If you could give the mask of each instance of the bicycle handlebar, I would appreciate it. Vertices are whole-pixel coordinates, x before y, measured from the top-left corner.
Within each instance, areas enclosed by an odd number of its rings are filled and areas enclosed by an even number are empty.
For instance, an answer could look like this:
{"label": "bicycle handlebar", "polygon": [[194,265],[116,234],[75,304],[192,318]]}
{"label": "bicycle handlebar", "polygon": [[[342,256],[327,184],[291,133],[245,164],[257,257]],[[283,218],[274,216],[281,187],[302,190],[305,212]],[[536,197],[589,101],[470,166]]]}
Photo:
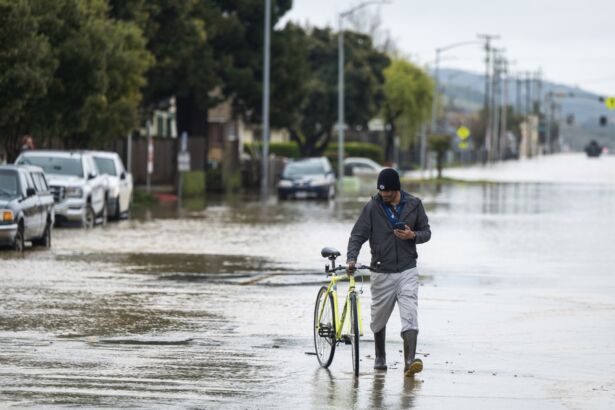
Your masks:
{"label": "bicycle handlebar", "polygon": [[[347,270],[347,266],[345,265],[339,265],[339,266],[333,269],[329,269],[327,273],[330,274],[331,274],[338,271]],[[355,265],[354,271],[355,270],[361,270],[363,269],[372,271],[372,268],[366,265]]]}

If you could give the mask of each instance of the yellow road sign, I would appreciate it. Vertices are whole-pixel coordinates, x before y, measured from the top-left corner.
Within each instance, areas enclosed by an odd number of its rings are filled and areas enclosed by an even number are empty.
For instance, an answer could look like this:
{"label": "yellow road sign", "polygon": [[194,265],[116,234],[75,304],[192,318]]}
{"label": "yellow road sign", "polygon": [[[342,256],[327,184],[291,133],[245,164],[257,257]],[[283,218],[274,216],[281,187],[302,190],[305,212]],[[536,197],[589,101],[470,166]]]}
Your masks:
{"label": "yellow road sign", "polygon": [[467,127],[463,126],[462,126],[457,129],[457,135],[460,139],[464,140],[470,137],[470,131]]}
{"label": "yellow road sign", "polygon": [[459,148],[463,150],[467,149],[469,148],[469,144],[466,142],[459,142],[458,145]]}
{"label": "yellow road sign", "polygon": [[605,104],[607,108],[611,110],[614,109],[615,109],[615,97],[609,97],[605,99]]}

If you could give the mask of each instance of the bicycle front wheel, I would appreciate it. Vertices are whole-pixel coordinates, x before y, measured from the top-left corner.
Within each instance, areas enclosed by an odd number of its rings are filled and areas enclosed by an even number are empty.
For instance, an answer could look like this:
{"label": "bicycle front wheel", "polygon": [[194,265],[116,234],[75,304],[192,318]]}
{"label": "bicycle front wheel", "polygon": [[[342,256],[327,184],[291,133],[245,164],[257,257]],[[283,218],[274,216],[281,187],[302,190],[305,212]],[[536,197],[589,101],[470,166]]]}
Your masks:
{"label": "bicycle front wheel", "polygon": [[315,305],[314,316],[314,324],[313,328],[315,349],[317,358],[322,367],[327,368],[332,362],[335,351],[336,343],[335,328],[335,319],[333,299],[333,295],[327,292],[327,288],[323,287],[319,290]]}
{"label": "bicycle front wheel", "polygon": [[354,292],[350,296],[350,313],[351,334],[350,334],[352,350],[352,357],[353,371],[355,376],[359,376],[359,340],[360,332],[359,328],[358,315],[357,296]]}

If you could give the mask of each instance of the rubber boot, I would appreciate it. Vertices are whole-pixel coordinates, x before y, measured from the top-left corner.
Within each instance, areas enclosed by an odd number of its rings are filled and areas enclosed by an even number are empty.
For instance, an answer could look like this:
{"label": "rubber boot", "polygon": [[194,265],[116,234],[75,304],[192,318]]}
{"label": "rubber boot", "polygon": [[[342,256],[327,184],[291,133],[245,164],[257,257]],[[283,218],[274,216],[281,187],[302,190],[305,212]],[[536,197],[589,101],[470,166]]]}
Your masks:
{"label": "rubber boot", "polygon": [[374,334],[375,348],[375,356],[374,369],[379,370],[387,370],[386,357],[385,349],[386,331],[386,327]]}
{"label": "rubber boot", "polygon": [[421,372],[423,368],[423,364],[421,360],[415,357],[416,353],[417,338],[418,334],[418,330],[407,330],[402,333],[403,342],[404,346],[404,363],[405,361],[404,372],[405,376],[410,377],[417,373]]}

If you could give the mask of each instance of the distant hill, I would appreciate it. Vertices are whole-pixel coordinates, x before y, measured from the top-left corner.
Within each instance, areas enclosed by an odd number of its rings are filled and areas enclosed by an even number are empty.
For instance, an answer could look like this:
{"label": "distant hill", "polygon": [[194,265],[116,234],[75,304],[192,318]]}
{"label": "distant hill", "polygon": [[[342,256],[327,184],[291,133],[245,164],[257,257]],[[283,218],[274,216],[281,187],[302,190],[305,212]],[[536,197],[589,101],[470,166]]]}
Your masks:
{"label": "distant hill", "polygon": [[[581,150],[591,139],[595,139],[603,145],[608,146],[610,150],[615,150],[615,110],[610,111],[599,100],[600,96],[576,87],[550,82],[542,81],[541,99],[544,103],[544,95],[551,91],[568,95],[573,94],[573,97],[560,98],[556,99],[562,108],[559,112],[562,138],[573,150]],[[469,112],[476,112],[482,108],[484,99],[484,89],[485,79],[483,74],[456,69],[442,68],[439,76],[441,88],[446,96],[447,101],[462,111]],[[510,81],[508,91],[509,104],[515,107],[517,102],[517,86],[516,81]],[[606,128],[599,125],[599,117],[605,115],[609,117],[609,124]],[[570,114],[575,118],[572,125],[566,124],[566,119]],[[520,95],[525,98],[523,88]],[[534,92],[538,91],[533,87]]]}

